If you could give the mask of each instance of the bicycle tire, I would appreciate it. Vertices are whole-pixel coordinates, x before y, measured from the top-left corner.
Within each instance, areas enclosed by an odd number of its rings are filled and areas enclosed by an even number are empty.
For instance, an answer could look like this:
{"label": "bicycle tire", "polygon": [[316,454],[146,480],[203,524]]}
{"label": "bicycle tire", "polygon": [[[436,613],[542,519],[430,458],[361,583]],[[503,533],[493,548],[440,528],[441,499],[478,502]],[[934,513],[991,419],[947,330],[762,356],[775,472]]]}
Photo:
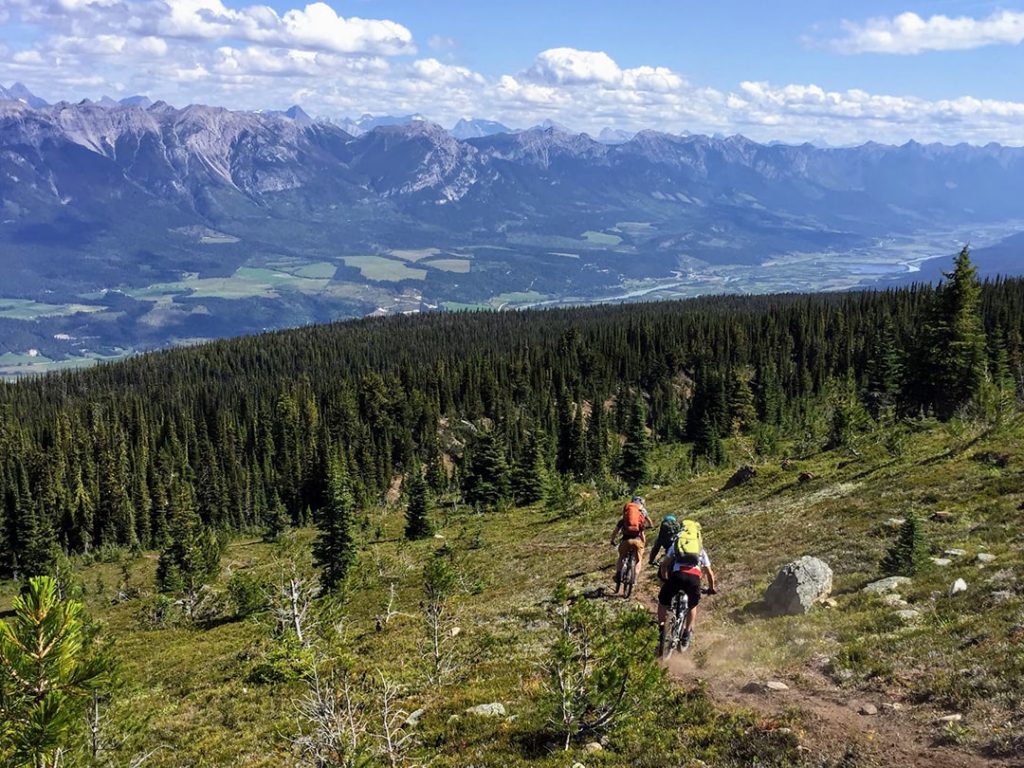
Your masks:
{"label": "bicycle tire", "polygon": [[623,571],[623,576],[622,580],[623,586],[623,595],[624,599],[629,598],[632,592],[636,582],[636,571],[637,559],[635,553],[631,552],[628,556]]}

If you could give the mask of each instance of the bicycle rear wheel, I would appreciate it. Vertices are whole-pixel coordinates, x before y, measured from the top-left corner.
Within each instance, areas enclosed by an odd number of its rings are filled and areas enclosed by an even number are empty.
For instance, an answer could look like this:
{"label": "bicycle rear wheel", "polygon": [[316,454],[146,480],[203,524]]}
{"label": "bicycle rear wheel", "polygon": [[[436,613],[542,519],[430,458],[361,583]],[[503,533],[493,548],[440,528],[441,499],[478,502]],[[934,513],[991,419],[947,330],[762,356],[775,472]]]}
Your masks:
{"label": "bicycle rear wheel", "polygon": [[623,598],[629,598],[632,592],[636,582],[636,575],[637,557],[632,551],[628,556],[623,569],[622,584],[623,582]]}

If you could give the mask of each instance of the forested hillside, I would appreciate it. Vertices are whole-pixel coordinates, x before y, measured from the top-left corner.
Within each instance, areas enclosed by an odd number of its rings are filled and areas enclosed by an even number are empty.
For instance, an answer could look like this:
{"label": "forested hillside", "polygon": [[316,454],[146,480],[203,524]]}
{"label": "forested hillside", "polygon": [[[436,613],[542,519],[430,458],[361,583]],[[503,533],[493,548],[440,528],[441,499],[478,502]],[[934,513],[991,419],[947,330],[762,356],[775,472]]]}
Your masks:
{"label": "forested hillside", "polygon": [[[737,298],[571,310],[402,317],[309,328],[167,352],[0,388],[0,586],[0,766],[414,766],[567,765],[875,766],[890,760],[941,766],[1012,765],[1022,746],[1019,511],[1024,503],[1020,402],[1024,381],[1024,280],[980,284],[965,249],[943,285],[877,293]],[[686,514],[703,522],[722,592],[702,608],[693,651],[667,665],[655,661],[654,573],[644,571],[634,600],[609,600],[614,555],[606,538],[626,496],[643,491],[655,515]],[[826,559],[836,575],[832,599],[798,616],[766,615],[761,596],[780,566],[804,554]]]}
{"label": "forested hillside", "polygon": [[688,302],[511,313],[451,314],[366,320],[278,333],[153,354],[119,364],[0,387],[0,575],[22,577],[48,570],[57,548],[77,554],[107,547],[161,547],[181,514],[195,512],[204,527],[216,532],[260,529],[283,508],[292,524],[308,523],[327,505],[330,470],[336,466],[362,508],[383,499],[397,477],[421,470],[435,493],[456,489],[468,504],[486,508],[505,501],[531,502],[541,497],[550,475],[624,491],[646,480],[645,456],[650,443],[692,443],[692,465],[724,463],[723,438],[740,436],[741,460],[774,453],[782,437],[795,438],[798,453],[842,444],[873,418],[897,425],[898,418],[928,412],[947,419],[960,408],[991,409],[1019,393],[1024,377],[1024,280],[1006,280],[979,286],[965,251],[944,287],[819,296],[715,297]]}

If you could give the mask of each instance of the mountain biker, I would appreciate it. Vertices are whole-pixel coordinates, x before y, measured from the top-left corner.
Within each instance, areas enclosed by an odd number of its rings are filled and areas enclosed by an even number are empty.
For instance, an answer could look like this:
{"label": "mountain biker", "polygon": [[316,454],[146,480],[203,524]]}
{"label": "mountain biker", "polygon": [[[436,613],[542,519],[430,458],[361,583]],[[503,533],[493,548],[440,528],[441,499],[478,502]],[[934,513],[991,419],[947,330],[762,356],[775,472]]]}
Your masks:
{"label": "mountain biker", "polygon": [[622,532],[622,538],[618,546],[618,557],[615,574],[615,592],[619,592],[623,567],[630,553],[636,553],[637,575],[641,567],[646,541],[644,531],[653,527],[645,506],[645,500],[639,496],[633,496],[630,502],[624,505],[622,516],[617,523],[611,537],[611,544],[615,546],[617,536]]}
{"label": "mountain biker", "polygon": [[651,553],[649,560],[649,564],[653,565],[657,562],[659,550],[663,550],[667,553],[678,534],[680,529],[679,523],[674,515],[669,514],[663,518],[659,528],[657,539]]}
{"label": "mountain biker", "polygon": [[693,523],[697,528],[697,535],[699,543],[699,552],[682,552],[679,543],[692,521],[684,521],[679,537],[673,542],[659,568],[659,577],[663,583],[659,593],[658,620],[660,630],[664,634],[667,617],[674,598],[680,591],[684,591],[689,601],[689,612],[686,618],[681,643],[682,648],[689,647],[697,615],[697,608],[700,601],[702,576],[707,578],[708,582],[707,594],[716,594],[716,578],[701,538],[699,524]]}

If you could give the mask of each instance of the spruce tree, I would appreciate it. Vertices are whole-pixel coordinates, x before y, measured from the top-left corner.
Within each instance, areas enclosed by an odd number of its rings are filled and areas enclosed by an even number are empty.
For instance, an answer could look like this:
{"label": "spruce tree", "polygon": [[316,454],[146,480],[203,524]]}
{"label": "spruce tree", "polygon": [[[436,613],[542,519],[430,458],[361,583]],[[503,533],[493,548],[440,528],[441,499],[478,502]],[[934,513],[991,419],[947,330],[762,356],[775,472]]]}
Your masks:
{"label": "spruce tree", "polygon": [[19,537],[20,541],[19,558],[21,577],[28,578],[51,574],[59,551],[54,529],[44,512],[40,510],[38,504],[29,504],[24,517],[20,522]]}
{"label": "spruce tree", "polygon": [[287,530],[291,522],[286,509],[275,491],[267,515],[267,524],[263,536],[264,542],[277,542]]}
{"label": "spruce tree", "polygon": [[406,512],[405,537],[410,540],[425,539],[433,534],[433,528],[429,519],[429,508],[428,487],[418,466],[414,466],[408,481],[408,504]]}
{"label": "spruce tree", "polygon": [[746,433],[757,422],[757,414],[755,406],[754,397],[750,384],[751,375],[746,370],[737,370],[733,372],[732,383],[729,399],[729,412],[733,433]]}
{"label": "spruce tree", "polygon": [[651,446],[649,437],[646,430],[647,424],[647,410],[642,397],[637,397],[634,402],[620,459],[620,474],[625,482],[632,488],[637,488],[648,479],[650,471],[649,466]]}
{"label": "spruce tree", "polygon": [[531,435],[526,448],[515,468],[512,479],[512,488],[515,500],[518,504],[527,505],[543,500],[548,483],[548,473],[546,453],[543,436],[534,431]]}
{"label": "spruce tree", "polygon": [[912,576],[921,571],[928,564],[928,545],[923,533],[919,519],[914,512],[909,512],[901,526],[896,540],[881,562],[881,570],[887,575]]}
{"label": "spruce tree", "polygon": [[335,591],[341,586],[356,558],[357,551],[353,533],[355,524],[355,505],[345,472],[339,462],[333,462],[327,487],[327,505],[316,514],[318,533],[313,548],[314,564],[322,570],[320,580],[324,591]]}
{"label": "spruce tree", "polygon": [[701,422],[694,440],[691,459],[693,465],[695,469],[701,459],[706,460],[711,466],[719,466],[725,462],[725,450],[715,422],[710,413],[706,413]]}
{"label": "spruce tree", "polygon": [[191,619],[202,587],[214,579],[219,572],[222,547],[213,531],[203,524],[195,508],[195,503],[191,488],[187,483],[179,479],[175,483],[171,493],[171,507],[168,528],[168,543],[161,552],[157,566],[157,584],[163,592],[177,592],[182,594],[186,618]]}
{"label": "spruce tree", "polygon": [[952,417],[958,408],[972,401],[982,388],[986,374],[986,341],[981,316],[981,288],[976,269],[970,259],[968,247],[964,247],[956,259],[954,270],[945,274],[946,279],[936,291],[929,324],[924,335],[927,346],[923,353],[927,368],[923,373],[931,383],[932,399],[937,416],[944,419]]}
{"label": "spruce tree", "polygon": [[508,498],[511,490],[508,469],[502,449],[493,433],[486,431],[478,434],[469,449],[464,478],[464,495],[469,504],[482,507],[493,507],[503,500]]}

